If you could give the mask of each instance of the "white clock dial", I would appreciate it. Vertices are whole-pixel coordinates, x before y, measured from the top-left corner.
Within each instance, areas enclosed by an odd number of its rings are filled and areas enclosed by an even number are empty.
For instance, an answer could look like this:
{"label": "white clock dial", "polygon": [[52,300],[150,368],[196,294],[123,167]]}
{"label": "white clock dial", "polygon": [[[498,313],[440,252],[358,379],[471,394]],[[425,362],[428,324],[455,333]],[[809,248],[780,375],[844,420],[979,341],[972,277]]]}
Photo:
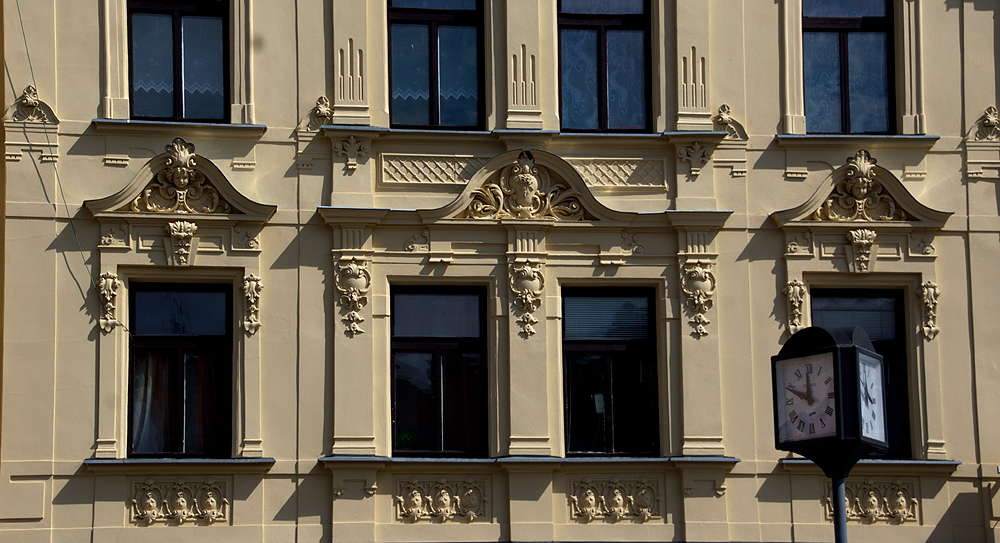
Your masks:
{"label": "white clock dial", "polygon": [[775,363],[775,373],[779,420],[778,433],[779,442],[789,442],[835,436],[837,432],[836,420],[836,385],[834,377],[833,353],[828,352],[794,359],[780,360]]}
{"label": "white clock dial", "polygon": [[859,400],[861,407],[861,426],[862,436],[882,442],[886,441],[885,405],[882,372],[882,362],[875,358],[859,353],[858,375],[859,379]]}

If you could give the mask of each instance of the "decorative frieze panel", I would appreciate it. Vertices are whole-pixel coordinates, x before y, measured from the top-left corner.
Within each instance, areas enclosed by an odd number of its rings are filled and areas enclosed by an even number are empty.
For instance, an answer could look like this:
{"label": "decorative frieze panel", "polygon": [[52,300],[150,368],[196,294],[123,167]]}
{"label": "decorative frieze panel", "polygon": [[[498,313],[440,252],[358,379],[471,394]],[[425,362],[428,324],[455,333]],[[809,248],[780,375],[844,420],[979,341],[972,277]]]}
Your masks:
{"label": "decorative frieze panel", "polygon": [[909,219],[907,213],[900,208],[894,198],[885,191],[883,186],[875,177],[874,165],[878,162],[865,150],[859,150],[854,156],[847,159],[846,177],[836,184],[833,191],[820,208],[816,210],[811,219],[818,221],[904,221]]}
{"label": "decorative frieze panel", "polygon": [[112,331],[118,323],[116,311],[116,298],[122,283],[116,274],[109,272],[105,272],[100,275],[97,283],[98,291],[101,303],[101,315],[99,321],[100,327],[104,333],[108,333]]}
{"label": "decorative frieze panel", "polygon": [[658,481],[643,479],[625,479],[613,478],[605,480],[584,479],[571,481],[571,492],[568,500],[571,517],[587,523],[597,520],[602,520],[612,523],[628,520],[644,523],[653,518],[661,517],[662,498],[660,494]]}
{"label": "decorative frieze panel", "polygon": [[540,306],[542,302],[541,296],[544,290],[544,276],[541,263],[526,261],[512,264],[510,268],[509,281],[510,287],[514,295],[513,305],[521,314],[516,321],[521,327],[520,335],[526,339],[537,333],[532,326],[539,322],[533,314]]}
{"label": "decorative frieze panel", "polygon": [[[845,483],[845,502],[848,521],[854,521],[871,524],[876,523],[901,524],[908,522],[917,522],[917,510],[920,505],[915,493],[915,486],[913,482],[897,480],[887,481],[877,481],[867,478],[864,482],[849,481]],[[832,484],[827,480],[824,504],[825,518],[829,521],[833,521]]]}
{"label": "decorative frieze panel", "polygon": [[927,281],[920,285],[917,294],[922,303],[922,325],[920,331],[927,340],[933,340],[940,331],[937,325],[937,308],[940,291],[936,283],[931,281]]}
{"label": "decorative frieze panel", "polygon": [[515,162],[501,171],[499,182],[488,183],[472,191],[472,199],[463,216],[464,218],[489,219],[516,218],[521,219],[583,220],[585,215],[583,206],[580,201],[578,192],[566,185],[552,181],[546,167],[536,166],[530,151],[522,151]]}
{"label": "decorative frieze panel", "polygon": [[441,478],[434,480],[422,480],[415,478],[397,481],[397,493],[394,497],[395,518],[400,521],[414,523],[421,521],[427,521],[443,523],[452,520],[467,522],[472,522],[478,519],[489,521],[492,517],[488,507],[490,490],[488,479],[471,477],[461,480]]}
{"label": "decorative frieze panel", "polygon": [[340,298],[341,309],[345,314],[342,320],[346,327],[345,332],[350,338],[365,332],[359,325],[365,320],[360,313],[368,301],[367,295],[370,289],[372,280],[367,261],[355,258],[342,260],[339,264],[336,279],[336,283]]}
{"label": "decorative frieze panel", "polygon": [[713,304],[713,298],[716,287],[716,280],[711,262],[698,260],[685,263],[681,273],[681,289],[686,298],[685,305],[691,316],[689,322],[695,330],[691,333],[697,337],[703,337],[709,334],[706,327],[711,321],[705,316]]}
{"label": "decorative frieze panel", "polygon": [[665,187],[665,162],[661,160],[629,159],[609,159],[587,158],[585,159],[567,159],[581,174],[588,186],[597,187]]}
{"label": "decorative frieze panel", "polygon": [[188,522],[207,524],[228,522],[230,503],[227,497],[225,481],[204,480],[199,482],[173,481],[156,481],[148,479],[144,481],[134,481],[132,485],[132,495],[128,503],[131,521],[138,525],[168,524],[179,525]]}
{"label": "decorative frieze panel", "polygon": [[405,184],[422,183],[452,185],[462,185],[468,182],[472,177],[489,159],[484,157],[388,154],[384,153],[380,155],[382,164],[382,184]]}

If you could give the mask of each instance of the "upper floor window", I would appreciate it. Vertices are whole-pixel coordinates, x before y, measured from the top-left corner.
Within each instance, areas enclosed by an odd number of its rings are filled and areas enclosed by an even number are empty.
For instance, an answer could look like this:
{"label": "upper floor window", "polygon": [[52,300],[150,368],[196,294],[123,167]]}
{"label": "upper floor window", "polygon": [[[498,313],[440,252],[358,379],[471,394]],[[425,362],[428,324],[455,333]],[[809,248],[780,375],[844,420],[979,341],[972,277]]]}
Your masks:
{"label": "upper floor window", "polygon": [[190,457],[229,458],[232,453],[232,286],[228,284],[200,285],[131,282],[130,289],[129,443],[129,457]]}
{"label": "upper floor window", "polygon": [[650,124],[649,113],[650,77],[649,15],[647,0],[560,0],[558,20],[559,33],[560,93],[561,126],[564,131],[645,131]]}
{"label": "upper floor window", "polygon": [[659,452],[658,427],[657,362],[652,289],[625,289],[563,288],[563,347],[565,395],[566,450],[569,455],[616,455],[653,456]]}
{"label": "upper floor window", "polygon": [[228,2],[220,0],[156,2],[129,1],[129,46],[132,119],[214,122],[228,121],[227,109],[229,102],[228,78],[227,29]]}
{"label": "upper floor window", "polygon": [[482,49],[482,16],[481,0],[390,0],[388,9],[390,64],[389,84],[391,89],[390,118],[393,127],[475,128],[483,126],[483,110],[481,98],[483,94]]}
{"label": "upper floor window", "polygon": [[893,75],[893,24],[890,0],[802,0],[803,20],[803,68],[806,129],[808,133],[892,133],[895,129]]}
{"label": "upper floor window", "polygon": [[814,289],[810,291],[812,324],[818,326],[845,327],[861,326],[871,339],[876,352],[883,356],[886,385],[887,421],[889,449],[883,453],[884,457],[895,459],[911,459],[911,449],[908,384],[907,347],[905,337],[904,301],[900,290],[873,289]]}
{"label": "upper floor window", "polygon": [[440,456],[485,457],[488,451],[488,378],[486,348],[485,289],[476,287],[416,287],[396,286],[391,289],[391,334],[393,429],[393,454],[399,456]]}

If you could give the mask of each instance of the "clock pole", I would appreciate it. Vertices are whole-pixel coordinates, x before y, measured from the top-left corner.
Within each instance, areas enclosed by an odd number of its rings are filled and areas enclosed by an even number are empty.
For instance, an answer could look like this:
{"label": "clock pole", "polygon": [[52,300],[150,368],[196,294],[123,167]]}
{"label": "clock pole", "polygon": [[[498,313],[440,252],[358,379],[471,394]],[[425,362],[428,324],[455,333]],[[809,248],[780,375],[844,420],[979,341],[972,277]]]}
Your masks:
{"label": "clock pole", "polygon": [[845,482],[845,477],[832,477],[833,495],[833,516],[835,539],[835,543],[848,543],[847,537]]}

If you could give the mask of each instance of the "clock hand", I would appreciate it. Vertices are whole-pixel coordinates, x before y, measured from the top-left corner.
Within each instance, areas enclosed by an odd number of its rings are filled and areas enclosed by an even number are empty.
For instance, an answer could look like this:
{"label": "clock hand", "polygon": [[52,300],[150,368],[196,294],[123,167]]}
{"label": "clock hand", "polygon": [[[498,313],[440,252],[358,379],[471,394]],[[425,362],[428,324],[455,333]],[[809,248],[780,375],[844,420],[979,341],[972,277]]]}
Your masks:
{"label": "clock hand", "polygon": [[813,405],[815,403],[815,399],[812,394],[812,388],[810,376],[808,372],[806,375],[807,384],[806,382],[806,396],[805,398],[809,406]]}
{"label": "clock hand", "polygon": [[801,392],[796,390],[789,385],[790,386],[786,386],[786,390],[787,390],[802,399],[805,400],[811,404],[810,399],[807,395]]}

